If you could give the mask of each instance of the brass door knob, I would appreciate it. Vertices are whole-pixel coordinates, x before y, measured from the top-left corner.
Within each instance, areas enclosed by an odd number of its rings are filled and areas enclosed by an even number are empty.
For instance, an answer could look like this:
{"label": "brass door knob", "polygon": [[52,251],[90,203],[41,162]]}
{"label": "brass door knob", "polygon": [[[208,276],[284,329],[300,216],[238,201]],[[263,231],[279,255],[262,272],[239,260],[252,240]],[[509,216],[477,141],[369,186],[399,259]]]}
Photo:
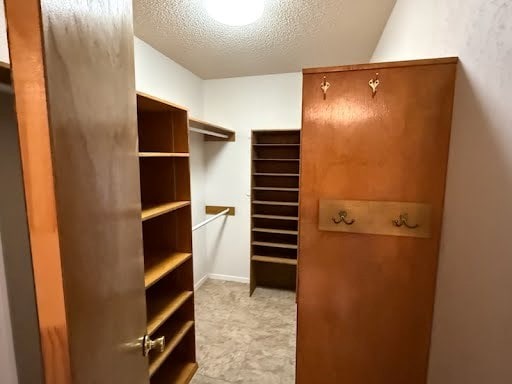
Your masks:
{"label": "brass door knob", "polygon": [[164,336],[157,338],[154,340],[151,339],[149,335],[145,335],[143,341],[143,354],[144,356],[148,356],[149,352],[154,349],[158,350],[159,352],[163,352],[165,347],[165,338]]}

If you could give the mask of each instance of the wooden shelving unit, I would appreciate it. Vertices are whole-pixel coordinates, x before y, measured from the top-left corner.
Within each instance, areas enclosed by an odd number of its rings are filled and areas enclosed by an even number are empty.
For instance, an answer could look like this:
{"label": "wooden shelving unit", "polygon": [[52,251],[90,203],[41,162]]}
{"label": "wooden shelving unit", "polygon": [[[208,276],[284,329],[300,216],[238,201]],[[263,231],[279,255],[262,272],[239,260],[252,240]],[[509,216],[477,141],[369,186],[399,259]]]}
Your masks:
{"label": "wooden shelving unit", "polygon": [[300,144],[300,130],[287,130],[271,131],[264,131],[253,131],[252,138],[252,184],[251,267],[250,290],[251,295],[257,286],[274,287],[294,290],[296,286],[296,270],[298,255],[298,215]]}
{"label": "wooden shelving unit", "polygon": [[188,114],[186,109],[139,92],[137,99],[140,177],[142,209],[141,217],[143,232],[147,322],[147,334],[154,339],[165,335],[166,345],[163,352],[151,351],[149,357],[149,371],[150,383],[188,383],[197,369],[195,344],[191,209],[188,134]]}

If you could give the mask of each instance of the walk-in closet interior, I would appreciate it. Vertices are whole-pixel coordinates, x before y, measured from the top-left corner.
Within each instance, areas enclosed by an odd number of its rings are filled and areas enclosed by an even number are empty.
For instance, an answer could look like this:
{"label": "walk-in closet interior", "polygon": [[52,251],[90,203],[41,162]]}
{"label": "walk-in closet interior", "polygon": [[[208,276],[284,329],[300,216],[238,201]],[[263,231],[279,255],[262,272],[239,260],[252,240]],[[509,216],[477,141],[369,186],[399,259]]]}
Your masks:
{"label": "walk-in closet interior", "polygon": [[511,384],[511,238],[507,232],[510,215],[512,119],[508,86],[512,64],[512,1],[351,0],[341,1],[214,0],[166,1],[0,0],[0,383],[11,384]]}

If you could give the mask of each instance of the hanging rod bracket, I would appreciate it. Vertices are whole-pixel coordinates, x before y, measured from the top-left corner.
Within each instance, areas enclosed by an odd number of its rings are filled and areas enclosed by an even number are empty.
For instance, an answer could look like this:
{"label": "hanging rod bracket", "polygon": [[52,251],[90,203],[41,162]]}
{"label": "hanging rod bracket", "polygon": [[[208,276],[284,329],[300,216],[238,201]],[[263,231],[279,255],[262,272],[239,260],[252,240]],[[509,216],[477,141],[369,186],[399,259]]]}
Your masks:
{"label": "hanging rod bracket", "polygon": [[227,209],[229,209],[229,212],[226,214],[229,216],[234,216],[235,214],[235,207],[223,206],[207,206],[209,205],[205,206],[205,213],[208,214],[212,215],[217,214]]}

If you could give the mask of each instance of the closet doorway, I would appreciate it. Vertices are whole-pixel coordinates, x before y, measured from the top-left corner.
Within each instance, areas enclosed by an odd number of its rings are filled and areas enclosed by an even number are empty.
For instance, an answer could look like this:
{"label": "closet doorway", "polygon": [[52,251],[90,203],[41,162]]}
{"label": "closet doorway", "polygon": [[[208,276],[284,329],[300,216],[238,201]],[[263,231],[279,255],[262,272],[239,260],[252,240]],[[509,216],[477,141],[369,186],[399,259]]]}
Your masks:
{"label": "closet doorway", "polygon": [[[57,0],[31,1],[28,11],[13,0],[7,0],[12,66],[2,65],[2,80],[15,98],[37,307],[33,320],[40,337],[43,369],[47,383],[68,384],[72,378],[85,383],[189,383],[336,384],[342,381],[410,384],[424,381],[426,376],[449,138],[456,58],[309,69],[301,74],[205,81],[192,77],[149,46],[135,39],[137,87],[156,89],[155,95],[136,90],[133,76],[131,17],[129,6],[119,13],[118,3],[107,1],[109,14],[92,3],[66,3],[69,18],[54,17],[62,10]],[[251,107],[253,117],[264,115],[294,94],[296,117],[304,116],[301,137],[284,132],[263,123],[243,124],[240,116]],[[187,88],[200,107],[173,104],[185,92],[165,93],[141,75],[163,67],[159,81],[175,91],[177,80],[163,82],[171,67],[197,84]],[[193,162],[199,148],[208,161],[207,197],[196,196]],[[204,242],[195,240],[198,212],[209,231]],[[224,119],[232,131],[192,117],[198,111],[216,123]],[[419,94],[414,80],[421,76],[429,83]],[[77,50],[69,31],[90,50]],[[287,92],[254,92],[270,87]],[[258,103],[247,94],[258,93]],[[407,352],[414,364],[402,357]]]}

